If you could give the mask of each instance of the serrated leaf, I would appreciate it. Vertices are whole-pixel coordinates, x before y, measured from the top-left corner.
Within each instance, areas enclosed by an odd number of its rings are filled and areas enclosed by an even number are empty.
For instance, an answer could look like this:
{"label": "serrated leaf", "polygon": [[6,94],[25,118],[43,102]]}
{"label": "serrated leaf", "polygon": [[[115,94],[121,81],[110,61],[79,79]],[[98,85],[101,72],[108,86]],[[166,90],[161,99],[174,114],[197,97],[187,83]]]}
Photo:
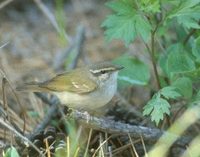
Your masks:
{"label": "serrated leaf", "polygon": [[178,23],[184,26],[185,28],[190,29],[190,28],[199,29],[200,27],[198,23],[198,21],[199,17],[198,17],[200,14],[196,17],[194,16],[192,19],[191,17],[184,15],[186,16],[177,17]]}
{"label": "serrated leaf", "polygon": [[19,157],[19,155],[15,147],[12,146],[6,150],[4,157]]}
{"label": "serrated leaf", "polygon": [[133,14],[131,13],[135,11],[133,8],[133,1],[131,0],[125,0],[123,1],[119,0],[117,1],[111,1],[106,3],[106,6],[110,8],[114,11],[118,13],[116,14],[122,15]]}
{"label": "serrated leaf", "polygon": [[185,77],[180,77],[182,78],[178,78],[177,80],[173,82],[172,86],[176,87],[176,88],[179,92],[180,93],[186,98],[188,98],[188,99],[192,97],[192,91],[193,93],[192,88],[192,82],[189,78]]}
{"label": "serrated leaf", "polygon": [[143,108],[143,113],[144,117],[146,115],[149,115],[153,110],[155,102],[156,104],[156,99],[160,97],[160,93],[157,93],[153,95],[152,99],[149,100],[147,104],[147,106],[146,104]]}
{"label": "serrated leaf", "polygon": [[107,17],[101,26],[106,28],[105,32],[105,36],[108,41],[110,41],[114,39],[120,39],[124,41],[126,45],[128,45],[132,42],[133,42],[136,37],[137,36],[141,36],[144,41],[147,42],[149,38],[151,30],[152,29],[150,24],[146,17],[142,15],[134,9],[134,5],[132,1],[126,0],[122,1],[114,1],[107,3],[108,8],[109,7],[116,12],[115,14],[107,16]]}
{"label": "serrated leaf", "polygon": [[[194,59],[190,58],[188,54],[184,48],[183,45],[179,44],[176,44],[171,46],[166,50],[166,54],[164,54],[161,58],[159,62],[160,64],[160,66],[166,75],[170,78],[173,78],[170,76],[174,76],[174,78],[181,77],[187,77],[191,79],[193,81],[199,81],[200,75],[200,68],[196,68],[195,62]],[[198,49],[198,45],[195,49],[197,50],[194,50],[195,44],[193,46],[193,55],[195,56],[197,63],[198,61],[198,57],[200,52]],[[197,41],[198,37],[196,40],[196,42],[200,42],[200,40]],[[196,43],[199,45],[200,43]]]}
{"label": "serrated leaf", "polygon": [[198,23],[198,22],[200,18],[200,7],[199,5],[200,1],[198,0],[182,0],[181,2],[180,0],[179,6],[174,7],[167,17],[168,18],[170,19],[175,18],[177,19],[178,23],[182,25],[186,28],[192,28],[199,29],[200,27]]}
{"label": "serrated leaf", "polygon": [[140,0],[142,1],[138,1],[138,3],[141,3],[140,9],[145,12],[148,13],[156,13],[160,12],[160,2],[157,0]]}
{"label": "serrated leaf", "polygon": [[168,74],[173,73],[178,73],[191,71],[196,69],[194,61],[192,60],[186,52],[181,44],[175,44],[177,45],[173,45],[170,49],[170,50],[167,60],[167,70]]}
{"label": "serrated leaf", "polygon": [[157,95],[153,97],[147,104],[143,109],[144,109],[143,114],[144,115],[148,115],[150,114],[152,122],[153,121],[155,121],[155,122],[157,126],[162,119],[163,121],[164,114],[165,114],[169,115],[170,113],[169,107],[170,109],[170,104],[164,99]]}
{"label": "serrated leaf", "polygon": [[144,63],[137,59],[129,56],[122,56],[113,61],[113,62],[122,66],[125,67],[124,69],[120,71],[118,76],[119,84],[122,85],[131,85],[135,84],[140,85],[146,85],[148,82],[150,78],[150,72],[148,66],[144,64]]}
{"label": "serrated leaf", "polygon": [[175,99],[182,96],[181,95],[179,92],[178,93],[176,87],[168,86],[163,88],[160,90],[161,96],[162,94],[165,98],[170,99]]}
{"label": "serrated leaf", "polygon": [[110,41],[114,39],[121,39],[128,45],[134,40],[136,36],[135,23],[135,17],[133,16],[126,16],[110,15],[111,16],[107,16],[106,20],[102,23],[102,26],[107,28],[105,32],[106,40]]}

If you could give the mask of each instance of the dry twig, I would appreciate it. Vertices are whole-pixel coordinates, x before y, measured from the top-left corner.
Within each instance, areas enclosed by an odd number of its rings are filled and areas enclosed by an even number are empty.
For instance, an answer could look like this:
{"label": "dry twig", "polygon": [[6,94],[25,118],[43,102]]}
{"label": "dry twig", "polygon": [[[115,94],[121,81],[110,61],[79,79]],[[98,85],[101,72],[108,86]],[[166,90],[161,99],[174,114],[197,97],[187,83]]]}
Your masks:
{"label": "dry twig", "polygon": [[6,6],[14,0],[6,0],[0,3],[0,9],[4,8]]}
{"label": "dry twig", "polygon": [[[95,130],[100,130],[109,133],[117,133],[124,134],[126,137],[127,133],[129,133],[131,137],[137,138],[141,138],[141,135],[145,141],[155,142],[164,134],[169,134],[170,136],[170,133],[166,132],[156,128],[151,128],[142,126],[126,124],[127,123],[117,122],[109,119],[103,118],[99,118],[92,116],[90,116],[89,122],[88,120],[88,116],[87,116],[83,113],[78,111],[74,111],[72,115],[72,117],[82,124],[85,127],[91,128]],[[191,138],[189,137],[180,137],[174,144],[174,145],[186,148],[185,147],[191,140]],[[50,104],[50,106],[55,105],[52,101],[48,100],[47,98],[43,96],[44,97],[40,97],[44,102]]]}
{"label": "dry twig", "polygon": [[[160,137],[161,135],[166,134],[171,134],[169,133],[156,128],[152,128],[141,126],[136,125],[132,125],[120,122],[116,122],[112,120],[104,118],[99,118],[90,116],[90,120],[88,122],[88,117],[83,113],[78,111],[74,111],[76,112],[73,112],[73,118],[80,122],[84,126],[89,128],[93,128],[95,130],[100,130],[109,133],[120,133],[126,135],[129,133],[131,137],[137,138],[141,138],[139,137],[142,136],[144,140],[150,141],[153,142],[157,141]],[[189,137],[182,137],[176,141],[175,144],[176,146],[185,147],[191,140],[191,138]]]}
{"label": "dry twig", "polygon": [[40,151],[31,141],[16,130],[10,125],[9,124],[5,122],[6,121],[0,118],[0,124],[2,125],[9,130],[15,134],[24,141],[26,142],[36,150],[40,155],[41,156],[43,156],[44,157],[44,156]]}

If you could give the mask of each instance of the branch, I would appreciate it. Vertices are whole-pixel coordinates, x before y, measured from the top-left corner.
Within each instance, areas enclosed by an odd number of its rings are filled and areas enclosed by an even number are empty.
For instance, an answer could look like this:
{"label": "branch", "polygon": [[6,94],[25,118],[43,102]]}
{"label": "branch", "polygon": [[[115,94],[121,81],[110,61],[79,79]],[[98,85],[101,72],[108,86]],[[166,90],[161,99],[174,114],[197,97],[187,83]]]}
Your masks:
{"label": "branch", "polygon": [[1,49],[8,45],[9,43],[9,41],[5,42],[2,46],[1,44],[0,48]]}
{"label": "branch", "polygon": [[[96,130],[100,130],[109,133],[117,133],[124,134],[126,137],[128,132],[132,137],[136,138],[140,138],[142,136],[144,140],[148,141],[155,142],[160,138],[160,136],[164,134],[169,135],[174,135],[156,128],[151,128],[142,126],[126,124],[127,123],[117,122],[109,119],[103,118],[98,118],[90,115],[88,120],[88,115],[82,112],[78,111],[74,111],[72,114],[72,117],[79,122],[85,127],[91,128]],[[176,146],[184,147],[189,144],[189,143],[191,140],[191,138],[187,137],[180,137],[175,143]],[[55,105],[54,103],[53,101],[49,100],[44,96],[41,97],[41,100],[48,104],[53,106]],[[61,104],[56,104],[56,105],[60,105]]]}
{"label": "branch", "polygon": [[[170,133],[156,128],[152,128],[141,126],[136,125],[132,125],[120,122],[116,122],[112,120],[104,118],[99,118],[91,116],[90,115],[89,121],[87,115],[83,113],[78,111],[74,111],[72,115],[72,117],[82,124],[83,124],[84,127],[92,128],[96,130],[100,130],[109,133],[116,133],[125,134],[123,135],[127,136],[128,132],[132,137],[137,138],[143,137],[143,139],[148,141],[155,142],[164,134],[169,135],[174,135]],[[189,144],[189,143],[191,140],[191,138],[187,137],[180,137],[175,143],[176,146],[179,146],[184,147]]]}
{"label": "branch", "polygon": [[14,0],[5,0],[5,1],[0,3],[0,9],[4,8],[6,6]]}
{"label": "branch", "polygon": [[154,73],[155,75],[158,88],[159,89],[161,89],[161,85],[160,82],[157,68],[156,64],[155,53],[155,48],[154,50],[155,46],[155,34],[157,30],[158,26],[157,26],[153,32],[151,34],[151,51],[149,52],[151,57],[152,65],[153,65]]}
{"label": "branch", "polygon": [[41,153],[41,152],[29,139],[25,137],[16,130],[11,126],[8,124],[2,119],[0,119],[0,124],[2,125],[9,130],[19,137],[21,139],[24,141],[25,141],[31,146],[43,157],[45,156]]}

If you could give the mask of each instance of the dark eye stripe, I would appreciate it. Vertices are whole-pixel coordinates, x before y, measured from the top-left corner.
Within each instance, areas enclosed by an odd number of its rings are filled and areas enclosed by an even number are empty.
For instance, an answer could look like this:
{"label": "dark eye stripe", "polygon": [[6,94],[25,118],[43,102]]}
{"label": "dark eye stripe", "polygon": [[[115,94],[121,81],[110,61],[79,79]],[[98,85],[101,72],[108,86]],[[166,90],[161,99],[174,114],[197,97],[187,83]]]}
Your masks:
{"label": "dark eye stripe", "polygon": [[109,68],[105,68],[96,70],[91,70],[93,69],[89,70],[94,74],[100,73],[104,73],[112,71],[115,71],[116,69],[117,68],[110,67]]}

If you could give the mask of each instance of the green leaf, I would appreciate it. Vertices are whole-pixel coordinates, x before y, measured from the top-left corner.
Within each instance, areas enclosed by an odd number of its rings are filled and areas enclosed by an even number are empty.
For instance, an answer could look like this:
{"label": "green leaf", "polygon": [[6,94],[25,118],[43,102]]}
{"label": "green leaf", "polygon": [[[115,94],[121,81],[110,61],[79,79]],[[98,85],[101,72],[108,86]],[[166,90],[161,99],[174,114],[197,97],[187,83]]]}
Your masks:
{"label": "green leaf", "polygon": [[160,2],[157,0],[141,0],[137,2],[140,3],[141,3],[140,9],[146,13],[156,13],[160,12]]}
{"label": "green leaf", "polygon": [[137,36],[141,36],[144,41],[147,42],[149,38],[151,30],[152,29],[150,24],[144,15],[142,15],[137,11],[133,8],[135,7],[133,2],[129,0],[125,0],[123,1],[112,1],[108,3],[107,2],[107,6],[111,8],[115,13],[115,14],[107,16],[107,17],[101,26],[106,28],[105,33],[106,38],[109,42],[110,41],[114,39],[120,39],[124,41],[126,45],[128,45],[132,42],[133,42],[136,37]]}
{"label": "green leaf", "polygon": [[192,54],[195,56],[196,62],[200,63],[200,35],[195,41],[192,47]]}
{"label": "green leaf", "polygon": [[135,17],[133,16],[126,16],[110,15],[111,16],[107,16],[106,20],[103,22],[102,26],[107,28],[105,32],[106,40],[110,41],[114,39],[121,39],[126,43],[124,44],[128,45],[134,40],[136,36],[135,23]]}
{"label": "green leaf", "polygon": [[167,63],[168,53],[164,53],[160,55],[159,59],[158,63],[159,61],[159,65],[162,70],[162,71],[166,77],[168,74],[168,70]]}
{"label": "green leaf", "polygon": [[135,84],[140,85],[146,85],[148,82],[150,78],[150,72],[148,66],[144,64],[144,63],[137,59],[129,56],[124,55],[126,56],[122,56],[113,61],[115,63],[125,67],[124,69],[120,71],[118,76],[119,84],[122,85],[131,85]]}
{"label": "green leaf", "polygon": [[197,69],[195,68],[195,64],[194,62],[189,56],[186,52],[181,44],[175,44],[177,45],[173,45],[170,49],[170,50],[167,60],[167,70],[168,74],[173,73],[178,73],[191,71]]}
{"label": "green leaf", "polygon": [[136,11],[133,9],[133,5],[134,5],[132,0],[126,0],[122,1],[118,0],[119,1],[111,1],[106,3],[106,6],[113,10],[114,11],[118,13],[116,14],[123,15],[131,14]]}
{"label": "green leaf", "polygon": [[173,10],[168,14],[167,18],[169,19],[176,18],[179,24],[183,25],[186,28],[192,28],[199,29],[200,27],[198,23],[198,22],[200,18],[200,7],[199,5],[200,1],[198,0],[181,0],[179,4],[179,6],[175,6]]}
{"label": "green leaf", "polygon": [[15,147],[12,146],[6,150],[4,157],[19,157],[19,155]]}
{"label": "green leaf", "polygon": [[165,54],[161,56],[159,61],[161,69],[163,70],[164,74],[166,74],[170,79],[180,77],[187,77],[191,79],[193,81],[199,81],[200,75],[200,68],[196,68],[195,62],[194,60],[198,61],[198,57],[200,56],[200,52],[198,48],[199,46],[200,39],[198,37],[195,41],[195,44],[193,44],[193,55],[195,59],[191,58],[188,54],[182,44],[175,44],[171,46],[167,49]]}
{"label": "green leaf", "polygon": [[164,115],[165,114],[169,115],[170,113],[170,109],[169,111],[170,105],[165,99],[164,99],[160,97],[160,93],[159,95],[158,93],[153,96],[153,97],[147,104],[143,109],[144,109],[143,114],[144,115],[149,115],[150,113],[151,119],[153,122],[154,120],[157,126],[162,119],[163,121]]}
{"label": "green leaf", "polygon": [[136,20],[135,24],[136,30],[139,36],[140,34],[142,38],[146,43],[149,39],[150,37],[150,35],[151,27],[149,23],[146,19],[141,17],[142,16],[136,15],[135,18],[135,22]]}
{"label": "green leaf", "polygon": [[165,5],[169,5],[177,7],[179,6],[180,2],[179,0],[162,0],[162,3]]}
{"label": "green leaf", "polygon": [[192,97],[192,91],[193,93],[192,86],[192,82],[189,78],[185,77],[180,77],[182,78],[179,78],[175,81],[173,82],[172,86],[176,87],[176,88],[179,92],[180,93],[186,98],[188,98],[188,99]]}
{"label": "green leaf", "polygon": [[176,87],[169,86],[162,88],[160,91],[161,95],[162,95],[167,99],[178,99],[176,98],[181,97],[181,94],[177,92],[177,91]]}
{"label": "green leaf", "polygon": [[192,81],[199,81],[200,75],[200,68],[190,71],[179,73],[179,75],[176,75],[179,76],[180,75],[181,76],[189,77]]}

